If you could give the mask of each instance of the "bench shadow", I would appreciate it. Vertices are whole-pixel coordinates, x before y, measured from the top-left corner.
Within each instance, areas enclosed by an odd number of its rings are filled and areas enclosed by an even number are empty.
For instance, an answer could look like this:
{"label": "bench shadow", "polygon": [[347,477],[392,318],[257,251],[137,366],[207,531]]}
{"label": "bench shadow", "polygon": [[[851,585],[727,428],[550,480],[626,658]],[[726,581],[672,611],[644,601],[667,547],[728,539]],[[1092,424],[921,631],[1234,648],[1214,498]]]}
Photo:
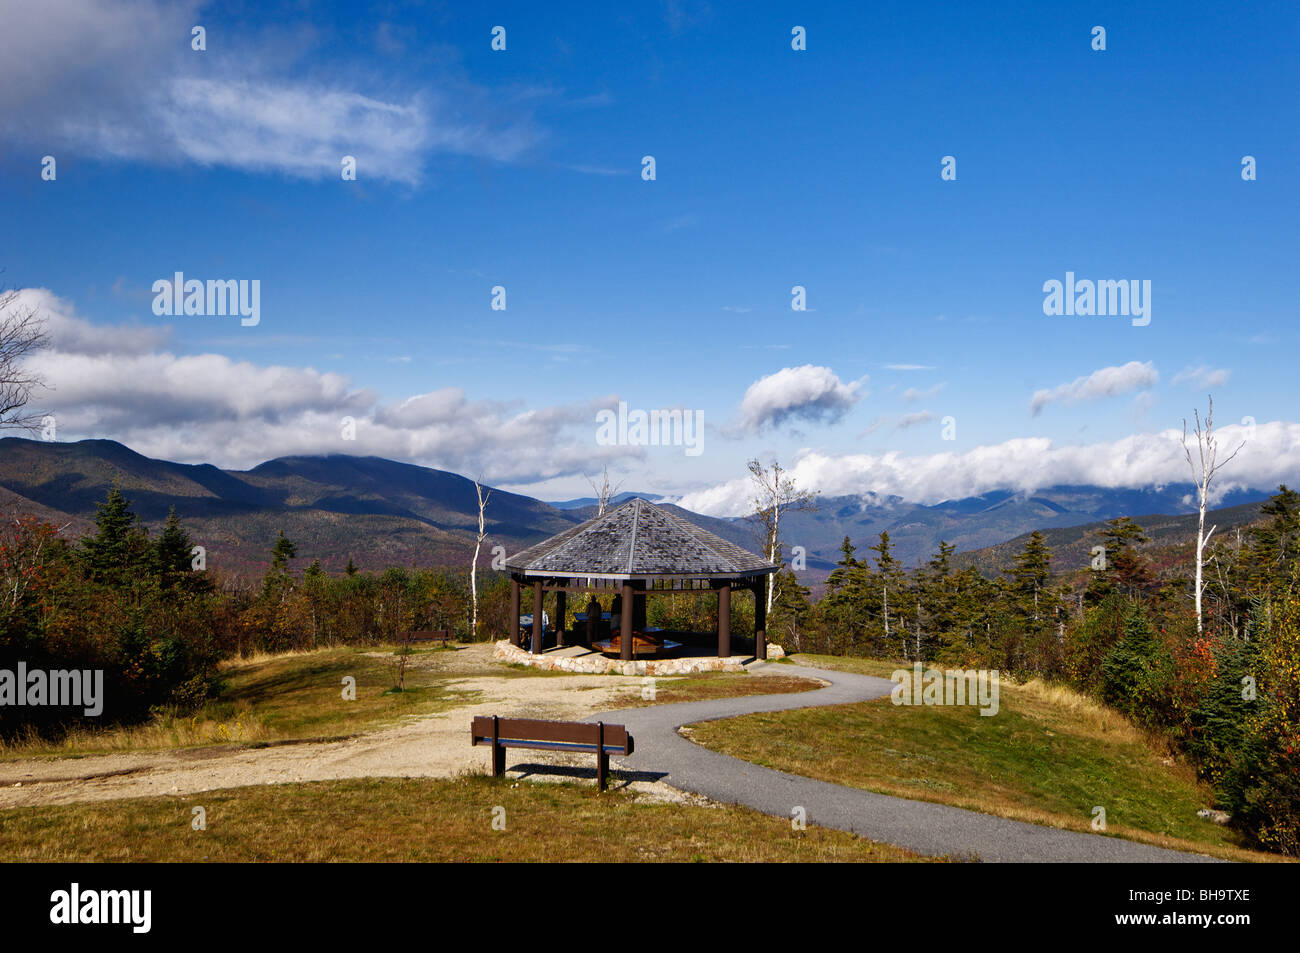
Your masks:
{"label": "bench shadow", "polygon": [[[583,767],[534,763],[507,764],[507,771],[520,771],[520,779],[526,779],[538,775],[558,777],[595,782],[597,773],[595,766]],[[633,782],[655,783],[667,776],[667,772],[638,771],[617,768],[611,765],[608,776],[610,790],[625,788]]]}

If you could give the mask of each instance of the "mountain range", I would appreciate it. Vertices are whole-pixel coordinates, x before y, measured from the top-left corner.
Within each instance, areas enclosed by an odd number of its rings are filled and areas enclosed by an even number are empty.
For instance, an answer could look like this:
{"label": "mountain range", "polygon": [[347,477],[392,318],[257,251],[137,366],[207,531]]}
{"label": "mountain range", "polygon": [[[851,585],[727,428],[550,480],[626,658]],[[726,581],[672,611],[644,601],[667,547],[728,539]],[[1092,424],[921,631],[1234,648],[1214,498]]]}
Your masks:
{"label": "mountain range", "polygon": [[[73,536],[89,529],[99,504],[116,481],[146,525],[156,530],[173,507],[196,542],[207,548],[209,566],[235,576],[261,575],[279,530],[297,544],[300,563],[319,558],[326,571],[340,571],[350,559],[363,570],[393,565],[469,565],[477,528],[477,498],[473,481],[450,472],[377,458],[344,455],[280,457],[244,471],[150,459],[112,440],[95,439],[64,444],[10,437],[0,440],[0,510],[29,513],[58,524]],[[1195,524],[1189,484],[1142,490],[1059,485],[1029,494],[1005,491],[927,505],[871,494],[819,498],[815,510],[787,512],[781,521],[785,547],[804,546],[808,562],[802,580],[817,589],[840,556],[841,541],[849,535],[862,559],[883,529],[889,532],[896,556],[909,566],[927,559],[944,539],[986,572],[1006,567],[1030,530],[1045,530],[1059,562],[1067,568],[1085,560],[1097,525],[1118,515],[1131,515],[1161,541],[1187,538]],[[588,497],[551,503],[494,488],[486,510],[488,547],[480,565],[487,566],[494,544],[513,552],[594,516],[597,501]],[[753,521],[743,518],[720,518],[689,512],[653,493],[618,493],[614,505],[636,496],[654,501],[714,533],[751,550],[759,549]],[[1221,501],[1220,531],[1252,521],[1271,490],[1235,491]]]}

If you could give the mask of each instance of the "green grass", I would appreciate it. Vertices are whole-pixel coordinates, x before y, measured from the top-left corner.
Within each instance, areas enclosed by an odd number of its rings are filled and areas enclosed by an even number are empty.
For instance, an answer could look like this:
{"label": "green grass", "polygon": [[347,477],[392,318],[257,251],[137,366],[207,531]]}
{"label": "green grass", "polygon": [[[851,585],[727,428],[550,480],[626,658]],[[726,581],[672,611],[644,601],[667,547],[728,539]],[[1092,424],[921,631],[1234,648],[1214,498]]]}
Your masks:
{"label": "green grass", "polygon": [[[616,791],[600,794],[591,785],[519,782],[475,776],[449,780],[371,779],[248,787],[203,793],[183,798],[159,797],[0,811],[0,861],[85,862],[437,861],[670,862],[926,861],[901,848],[871,842],[848,833],[812,827],[795,832],[789,820],[769,817],[743,808],[650,803],[641,797]],[[195,806],[205,808],[207,830],[192,830]],[[505,808],[505,831],[492,828],[495,807]]]}
{"label": "green grass", "polygon": [[[1108,834],[1180,849],[1190,849],[1236,859],[1277,859],[1241,848],[1238,834],[1196,816],[1196,811],[1210,803],[1210,794],[1189,766],[1174,760],[1114,711],[1070,690],[1035,682],[1019,686],[1004,680],[1000,686],[1000,711],[993,717],[980,716],[976,707],[893,705],[888,698],[866,703],[749,716],[694,726],[693,741],[770,768],[902,797],[933,801],[1026,821],[1082,831],[1091,830],[1094,806],[1105,807]],[[798,656],[795,661],[885,677],[901,664],[869,660]]]}

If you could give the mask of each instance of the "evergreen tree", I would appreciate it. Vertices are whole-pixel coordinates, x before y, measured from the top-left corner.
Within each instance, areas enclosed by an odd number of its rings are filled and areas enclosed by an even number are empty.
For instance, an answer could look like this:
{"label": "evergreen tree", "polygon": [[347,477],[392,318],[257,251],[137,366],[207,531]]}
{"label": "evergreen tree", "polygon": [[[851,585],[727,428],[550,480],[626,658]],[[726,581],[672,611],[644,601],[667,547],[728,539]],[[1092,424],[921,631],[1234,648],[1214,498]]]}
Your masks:
{"label": "evergreen tree", "polygon": [[948,642],[949,656],[972,663],[991,661],[991,642],[992,616],[997,604],[998,589],[996,584],[987,579],[973,566],[968,566],[953,575],[952,618],[953,637]]}
{"label": "evergreen tree", "polygon": [[1016,625],[1003,628],[1003,657],[1007,666],[1013,670],[1026,669],[1041,672],[1047,668],[1055,668],[1063,651],[1064,623],[1059,595],[1051,586],[1051,552],[1042,533],[1034,530],[1022,550],[1015,558],[1014,568],[1004,573],[1009,578],[1007,590],[1009,615]]}
{"label": "evergreen tree", "polygon": [[878,544],[870,548],[877,556],[877,588],[881,595],[881,613],[885,651],[892,651],[894,637],[902,638],[901,653],[906,658],[907,648],[904,631],[900,633],[898,620],[904,609],[902,574],[901,564],[892,554],[890,538],[887,531],[881,531]]}
{"label": "evergreen tree", "polygon": [[777,590],[778,595],[768,622],[770,636],[774,636],[781,646],[791,652],[804,651],[805,633],[814,609],[808,599],[810,589],[799,584],[794,572],[787,569],[782,572],[783,577]]}
{"label": "evergreen tree", "polygon": [[1209,689],[1188,717],[1188,750],[1197,760],[1200,772],[1213,786],[1220,804],[1234,814],[1241,808],[1244,785],[1256,760],[1247,739],[1246,726],[1249,718],[1259,706],[1258,691],[1246,691],[1243,678],[1258,679],[1258,641],[1243,639],[1226,632],[1214,645],[1215,671]]}
{"label": "evergreen tree", "polygon": [[271,562],[264,580],[264,597],[270,601],[277,601],[283,605],[292,587],[292,582],[288,569],[288,561],[297,557],[297,546],[285,536],[281,529],[271,551]]}
{"label": "evergreen tree", "polygon": [[180,575],[191,571],[192,550],[193,544],[172,507],[162,531],[154,542],[152,549],[153,560],[158,576],[165,586],[173,584]]}
{"label": "evergreen tree", "polygon": [[139,524],[137,516],[131,511],[130,504],[115,481],[104,502],[97,504],[96,529],[93,534],[83,539],[81,553],[87,576],[98,582],[120,583],[139,576],[145,565],[148,545],[147,534]]}
{"label": "evergreen tree", "polygon": [[297,557],[297,548],[295,544],[285,537],[283,530],[280,530],[278,538],[272,548],[272,569],[282,572],[287,572],[289,560]]}
{"label": "evergreen tree", "polygon": [[1150,724],[1155,723],[1159,695],[1163,686],[1162,670],[1168,654],[1154,632],[1145,612],[1140,605],[1130,604],[1125,612],[1123,636],[1103,661],[1101,685],[1104,700],[1137,720]]}
{"label": "evergreen tree", "polygon": [[1293,567],[1300,559],[1300,494],[1281,484],[1278,493],[1260,507],[1261,516],[1268,517],[1268,522],[1251,530],[1249,581],[1251,588],[1268,600],[1286,588]]}
{"label": "evergreen tree", "polygon": [[[950,560],[955,550],[955,545],[940,540],[938,551],[930,560],[917,578],[917,630],[921,643],[918,647],[918,658],[923,661],[941,654],[946,647],[956,625],[955,610],[957,593]],[[921,628],[921,615],[923,609],[925,619],[925,629]]]}
{"label": "evergreen tree", "polygon": [[1126,516],[1108,521],[1099,533],[1104,549],[1104,566],[1099,570],[1095,571],[1084,594],[1085,601],[1091,605],[1101,601],[1112,592],[1118,592],[1130,598],[1153,589],[1158,581],[1148,560],[1137,551],[1137,547],[1150,541],[1139,524]]}
{"label": "evergreen tree", "polygon": [[868,592],[870,570],[867,564],[857,559],[850,537],[846,536],[841,547],[842,557],[828,577],[826,594],[821,603],[822,613],[828,624],[828,644],[824,647],[830,651],[846,654],[867,649],[869,639],[867,629],[870,600]]}

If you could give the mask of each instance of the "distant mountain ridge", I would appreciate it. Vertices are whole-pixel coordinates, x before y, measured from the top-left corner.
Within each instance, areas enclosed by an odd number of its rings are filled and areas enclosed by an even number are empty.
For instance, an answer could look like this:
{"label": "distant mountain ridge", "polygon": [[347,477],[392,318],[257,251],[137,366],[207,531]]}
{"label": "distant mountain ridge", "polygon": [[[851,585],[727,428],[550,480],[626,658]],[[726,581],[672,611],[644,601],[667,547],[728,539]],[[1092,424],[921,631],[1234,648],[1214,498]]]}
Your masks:
{"label": "distant mountain ridge", "polygon": [[[594,509],[599,501],[594,497],[584,497],[563,501],[547,501],[549,505],[561,510],[577,510]],[[610,498],[608,505],[616,506],[635,498],[643,499],[656,504],[666,499],[660,494],[641,492],[620,492]]]}
{"label": "distant mountain ridge", "polygon": [[[1191,557],[1197,532],[1198,513],[1193,512],[1178,514],[1127,514],[1141,527],[1149,542],[1138,548],[1153,552],[1160,551],[1157,561],[1180,556],[1185,564]],[[1065,573],[1085,570],[1090,566],[1093,547],[1100,545],[1100,535],[1106,526],[1105,520],[1085,524],[1041,530],[1052,555],[1053,571]],[[956,566],[973,565],[988,576],[1012,567],[1016,553],[1022,551],[1031,533],[1024,533],[1012,539],[983,548],[955,555],[953,561]],[[1260,519],[1261,500],[1207,511],[1207,528],[1215,526],[1214,540],[1225,540]]]}
{"label": "distant mountain ridge", "polygon": [[[1090,486],[1056,486],[1029,493],[1001,491],[929,505],[906,502],[896,497],[880,498],[872,495],[819,498],[817,512],[791,511],[782,520],[782,537],[787,546],[802,545],[807,550],[809,567],[829,571],[839,559],[842,540],[849,535],[861,558],[868,555],[866,548],[877,543],[880,531],[888,531],[895,556],[911,567],[935,554],[940,540],[954,544],[959,552],[978,550],[1011,540],[1034,529],[1054,529],[1092,524],[1120,516],[1157,513],[1176,514],[1193,511],[1188,501],[1194,488],[1190,484],[1143,490],[1109,489]],[[1264,489],[1229,493],[1219,505],[1230,506],[1257,503],[1271,494]]]}
{"label": "distant mountain ridge", "polygon": [[[14,495],[11,506],[27,500],[44,510],[38,514],[52,521],[89,521],[115,480],[146,525],[159,526],[174,506],[195,539],[209,549],[209,562],[236,572],[257,572],[264,568],[270,546],[281,529],[299,545],[300,558],[320,558],[326,569],[339,570],[352,558],[359,567],[377,569],[390,564],[469,564],[477,525],[477,498],[472,481],[458,475],[378,458],[341,455],[283,457],[244,471],[223,470],[211,465],[178,464],[146,457],[112,440],[95,440],[61,443],[6,438],[0,441],[0,486]],[[577,519],[531,498],[495,489],[486,513],[489,536],[509,549],[539,540],[571,526]]]}
{"label": "distant mountain ridge", "polygon": [[[197,542],[208,548],[210,565],[239,574],[261,574],[271,545],[281,529],[298,544],[300,564],[318,557],[327,571],[340,571],[350,557],[363,570],[391,565],[469,565],[477,526],[477,499],[472,481],[454,473],[378,458],[339,454],[279,457],[244,471],[150,459],[112,440],[95,439],[63,444],[10,437],[0,441],[0,509],[38,515],[77,534],[85,531],[115,479],[147,526],[159,527],[173,506]],[[797,545],[806,551],[804,581],[818,586],[840,557],[841,541],[848,535],[864,559],[882,530],[889,531],[897,557],[909,566],[926,560],[945,539],[961,552],[989,550],[982,557],[991,567],[1017,539],[1034,528],[1046,531],[1064,547],[1082,547],[1084,532],[1062,533],[1119,516],[1159,513],[1182,533],[1178,515],[1191,512],[1191,484],[1141,490],[1072,486],[1051,487],[1030,494],[1002,491],[925,506],[871,493],[820,498],[816,512],[790,511],[781,520],[786,559]],[[493,544],[514,552],[594,516],[596,500],[587,498],[551,503],[494,488],[486,513],[489,547],[481,565],[488,565]],[[751,519],[711,517],[659,502],[688,520],[753,552],[761,547]],[[1256,506],[1271,490],[1230,493],[1220,506]],[[663,494],[624,492],[615,497],[613,506],[633,497],[663,502]]]}

